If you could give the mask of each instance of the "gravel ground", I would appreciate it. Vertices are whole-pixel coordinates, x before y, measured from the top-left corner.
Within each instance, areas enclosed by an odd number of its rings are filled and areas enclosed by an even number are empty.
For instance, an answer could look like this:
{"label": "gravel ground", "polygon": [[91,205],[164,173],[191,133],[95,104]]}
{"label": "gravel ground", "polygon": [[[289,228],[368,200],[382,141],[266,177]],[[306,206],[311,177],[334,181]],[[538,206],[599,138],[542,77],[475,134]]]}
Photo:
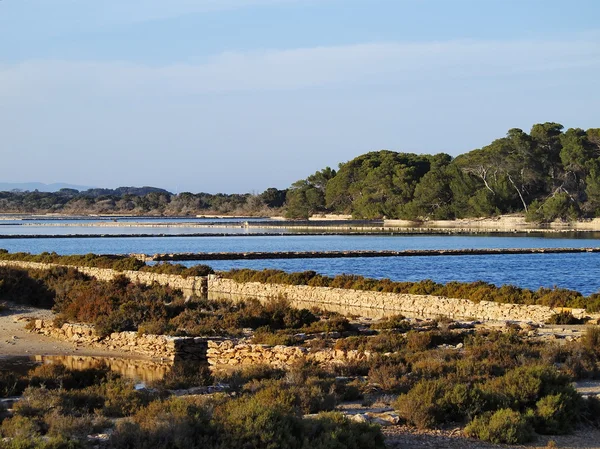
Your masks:
{"label": "gravel ground", "polygon": [[[382,428],[386,441],[387,447],[391,449],[415,449],[419,448],[438,449],[468,449],[517,448],[540,449],[551,447],[566,449],[600,449],[600,430],[588,428],[580,429],[572,435],[556,436],[540,436],[533,443],[517,446],[497,445],[466,438],[462,435],[460,429],[420,431],[407,426],[390,426]],[[550,441],[555,441],[556,446],[547,446]]]}

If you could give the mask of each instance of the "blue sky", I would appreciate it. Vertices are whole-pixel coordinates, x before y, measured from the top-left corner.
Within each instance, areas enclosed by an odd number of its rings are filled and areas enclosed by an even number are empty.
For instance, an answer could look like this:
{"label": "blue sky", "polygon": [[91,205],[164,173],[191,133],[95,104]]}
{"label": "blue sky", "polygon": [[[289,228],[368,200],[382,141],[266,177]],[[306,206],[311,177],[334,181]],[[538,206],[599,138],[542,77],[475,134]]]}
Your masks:
{"label": "blue sky", "polygon": [[155,185],[175,191],[259,192],[270,186],[283,188],[325,166],[334,166],[365,152],[382,149],[421,153],[445,152],[455,155],[483,146],[515,126],[527,130],[536,122],[554,121],[581,128],[600,127],[598,76],[600,65],[600,2],[593,0],[328,0],[1,0],[0,5],[0,128],[2,155],[0,182],[42,181],[111,187],[122,185]]}

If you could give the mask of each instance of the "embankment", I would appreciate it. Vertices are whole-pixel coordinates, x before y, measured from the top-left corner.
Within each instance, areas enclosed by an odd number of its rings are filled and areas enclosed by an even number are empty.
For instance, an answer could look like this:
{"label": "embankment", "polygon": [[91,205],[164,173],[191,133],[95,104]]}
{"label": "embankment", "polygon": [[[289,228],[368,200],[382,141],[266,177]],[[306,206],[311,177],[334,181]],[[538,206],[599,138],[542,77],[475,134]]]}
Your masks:
{"label": "embankment", "polygon": [[229,252],[156,254],[152,256],[146,255],[136,255],[144,261],[200,261],[223,260],[269,260],[292,259],[322,259],[355,258],[405,257],[426,256],[463,256],[496,255],[537,254],[559,254],[600,252],[600,247],[586,247],[584,248],[493,248],[471,249],[413,250],[403,250],[399,251],[383,250],[379,251],[369,250],[321,251],[290,251],[268,252]]}
{"label": "embankment", "polygon": [[[356,311],[374,311],[386,315],[403,314],[410,317],[425,318],[432,318],[443,316],[455,319],[475,319],[485,321],[514,321],[544,323],[558,311],[548,306],[507,304],[486,301],[474,302],[469,300],[426,295],[415,295],[344,289],[327,287],[314,287],[302,285],[265,284],[256,282],[239,283],[232,280],[209,276],[208,285],[209,294],[230,295],[235,298],[249,297],[264,298],[285,298],[297,305],[309,303],[328,310],[328,306],[334,306],[338,311],[346,309]],[[573,316],[580,317],[587,315],[584,309],[572,309]]]}
{"label": "embankment", "polygon": [[[199,276],[190,276],[185,278],[179,275],[159,274],[150,272],[138,271],[116,271],[111,269],[90,267],[81,267],[77,266],[76,269],[81,272],[102,281],[111,281],[115,276],[122,275],[134,282],[149,285],[155,282],[159,284],[182,290],[186,295],[191,296],[192,294],[203,295],[207,294],[207,278]],[[0,261],[0,266],[5,266],[28,269],[38,269],[45,270],[66,265],[31,262],[17,261]]]}
{"label": "embankment", "polygon": [[[123,275],[135,282],[150,284],[154,282],[183,290],[187,294],[207,294],[212,297],[229,296],[234,299],[255,298],[263,299],[276,298],[286,298],[294,305],[301,307],[310,305],[347,314],[369,317],[379,317],[397,314],[420,318],[433,318],[441,316],[457,319],[475,319],[485,321],[511,321],[544,323],[553,315],[560,311],[546,306],[507,304],[486,301],[474,302],[469,300],[427,295],[415,295],[299,285],[265,284],[256,282],[242,283],[216,276],[184,278],[180,276],[138,271],[126,271],[120,272],[108,269],[81,267],[80,271],[101,280],[109,280],[118,275]],[[29,262],[0,261],[0,266],[9,266],[33,269],[48,269],[58,265]],[[584,309],[571,309],[574,317],[583,317],[587,314]]]}

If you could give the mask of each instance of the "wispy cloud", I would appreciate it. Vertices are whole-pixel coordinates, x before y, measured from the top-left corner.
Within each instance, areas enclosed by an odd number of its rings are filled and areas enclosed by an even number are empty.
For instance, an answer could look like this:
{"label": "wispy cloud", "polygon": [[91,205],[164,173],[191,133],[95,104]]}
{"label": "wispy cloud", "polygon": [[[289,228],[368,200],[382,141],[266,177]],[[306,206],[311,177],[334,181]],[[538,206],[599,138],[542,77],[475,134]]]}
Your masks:
{"label": "wispy cloud", "polygon": [[0,65],[0,133],[4,150],[0,177],[17,180],[16,173],[27,170],[28,178],[48,182],[58,179],[75,183],[101,185],[166,183],[190,190],[215,189],[238,191],[275,185],[283,187],[323,166],[332,165],[368,150],[387,148],[412,151],[464,151],[486,143],[511,127],[529,127],[532,123],[549,120],[580,127],[597,126],[594,107],[600,101],[596,88],[600,59],[599,33],[591,33],[564,40],[468,41],[369,44],[270,51],[220,53],[201,64],[150,66],[121,62],[30,60],[18,64]]}
{"label": "wispy cloud", "polygon": [[161,66],[149,66],[120,62],[34,60],[7,66],[0,66],[0,95],[46,94],[76,92],[79,96],[83,91],[90,95],[127,95],[144,92],[162,95],[196,94],[241,91],[301,89],[311,87],[345,87],[374,84],[395,85],[408,81],[431,82],[456,79],[499,78],[537,74],[544,79],[568,69],[597,69],[600,65],[600,40],[595,33],[567,41],[461,41],[414,43],[386,43],[241,53],[229,52],[218,55],[199,65],[179,64]]}

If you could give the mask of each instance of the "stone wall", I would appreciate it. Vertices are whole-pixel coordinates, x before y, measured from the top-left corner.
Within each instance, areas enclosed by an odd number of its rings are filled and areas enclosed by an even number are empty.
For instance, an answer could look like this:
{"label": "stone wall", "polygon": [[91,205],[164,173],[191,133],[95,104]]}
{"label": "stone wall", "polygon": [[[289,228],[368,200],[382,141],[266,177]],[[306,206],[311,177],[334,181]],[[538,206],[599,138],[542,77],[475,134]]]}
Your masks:
{"label": "stone wall", "polygon": [[[212,368],[217,370],[232,369],[250,365],[266,365],[283,369],[300,360],[314,361],[322,365],[338,364],[369,359],[372,353],[353,350],[342,350],[326,349],[314,351],[302,347],[272,346],[253,344],[233,340],[211,339],[199,337],[172,337],[161,335],[139,335],[135,332],[127,332],[113,333],[105,337],[98,337],[91,325],[66,323],[56,328],[50,320],[35,320],[31,330],[54,338],[92,347],[130,353],[167,361],[186,360],[207,361]],[[80,359],[74,359],[79,363]]]}
{"label": "stone wall", "polygon": [[[549,307],[535,305],[529,306],[482,301],[478,303],[468,300],[433,296],[387,293],[324,287],[294,286],[275,284],[249,283],[239,283],[232,280],[209,276],[208,289],[211,295],[230,295],[234,298],[239,297],[274,298],[282,297],[288,299],[294,305],[312,304],[325,309],[338,311],[351,310],[357,315],[368,316],[373,312],[380,316],[399,314],[420,318],[435,318],[441,316],[457,319],[474,319],[486,321],[521,321],[539,323],[544,323],[558,311]],[[585,316],[585,309],[572,309],[574,316]]]}
{"label": "stone wall", "polygon": [[[173,288],[181,289],[186,295],[191,296],[192,294],[201,295],[206,293],[206,277],[197,276],[190,276],[186,278],[179,275],[160,274],[156,273],[140,271],[117,271],[110,269],[90,267],[72,267],[87,275],[94,277],[99,280],[104,281],[112,280],[115,276],[122,275],[130,279],[131,281],[149,285],[155,282],[161,285],[167,285]],[[64,266],[59,264],[51,264],[31,262],[13,261],[0,261],[0,266],[7,266],[28,269],[49,269],[59,266]]]}
{"label": "stone wall", "polygon": [[104,337],[97,336],[92,325],[66,323],[59,327],[55,327],[51,321],[45,320],[35,320],[31,330],[60,340],[68,341],[86,346],[130,353],[168,360],[205,360],[208,346],[207,339],[199,337],[173,337],[162,335],[141,335],[136,332],[125,332],[113,333]]}
{"label": "stone wall", "polygon": [[222,342],[208,341],[207,360],[213,369],[220,370],[234,369],[252,365],[268,365],[275,368],[285,369],[302,360],[313,361],[323,366],[367,360],[372,356],[369,351],[324,349],[313,351],[303,347],[291,346],[271,346],[245,343],[228,340]]}
{"label": "stone wall", "polygon": [[[354,315],[375,318],[398,314],[419,318],[435,318],[441,316],[457,319],[475,319],[485,321],[514,321],[544,323],[553,315],[560,311],[546,306],[507,304],[484,301],[478,303],[468,300],[426,295],[416,295],[376,292],[325,287],[295,286],[275,284],[249,283],[240,283],[213,275],[206,277],[192,277],[184,278],[180,276],[137,271],[128,271],[120,272],[109,269],[82,267],[76,267],[80,271],[101,280],[109,280],[118,275],[124,275],[133,281],[148,284],[155,282],[183,290],[187,294],[201,294],[208,291],[209,297],[229,296],[234,299],[242,299],[252,297],[260,299],[284,297],[289,300],[294,306],[301,307],[315,306],[347,315]],[[10,266],[35,269],[48,269],[58,265],[28,262],[8,261],[0,261],[0,266]],[[585,309],[572,309],[573,316],[580,318],[586,316]]]}

